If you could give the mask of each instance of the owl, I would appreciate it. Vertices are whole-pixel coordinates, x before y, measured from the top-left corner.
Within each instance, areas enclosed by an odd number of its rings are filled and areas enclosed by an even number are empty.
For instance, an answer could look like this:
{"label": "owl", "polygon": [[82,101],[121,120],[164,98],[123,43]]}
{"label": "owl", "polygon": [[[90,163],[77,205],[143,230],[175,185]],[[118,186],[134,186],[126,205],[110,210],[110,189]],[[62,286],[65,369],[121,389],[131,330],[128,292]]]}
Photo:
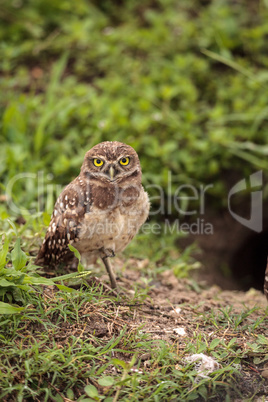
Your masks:
{"label": "owl", "polygon": [[46,266],[56,266],[63,262],[70,262],[75,257],[67,245],[71,244],[78,250],[81,256],[81,261],[85,266],[95,263],[98,257],[102,259],[110,279],[112,289],[116,287],[116,282],[109,258],[123,250],[133,238],[148,216],[149,212],[149,199],[141,183],[142,172],[138,156],[134,149],[130,146],[116,141],[107,141],[96,145],[85,154],[80,173],[62,192],[56,201],[47,233],[35,261],[35,265]]}

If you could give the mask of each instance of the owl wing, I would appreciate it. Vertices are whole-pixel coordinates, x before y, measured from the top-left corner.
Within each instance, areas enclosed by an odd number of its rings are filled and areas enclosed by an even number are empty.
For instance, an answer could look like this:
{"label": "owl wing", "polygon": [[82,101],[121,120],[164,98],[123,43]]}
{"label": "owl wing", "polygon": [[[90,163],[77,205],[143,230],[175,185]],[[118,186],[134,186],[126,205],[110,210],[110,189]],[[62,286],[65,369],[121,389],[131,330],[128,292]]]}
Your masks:
{"label": "owl wing", "polygon": [[85,213],[90,211],[91,203],[89,192],[89,188],[86,188],[86,184],[78,177],[65,188],[57,199],[48,229],[45,238],[35,261],[36,265],[46,266],[51,265],[55,265],[62,261],[66,260],[73,257],[73,253],[69,249],[68,245],[74,243],[78,240],[82,222],[84,218]]}

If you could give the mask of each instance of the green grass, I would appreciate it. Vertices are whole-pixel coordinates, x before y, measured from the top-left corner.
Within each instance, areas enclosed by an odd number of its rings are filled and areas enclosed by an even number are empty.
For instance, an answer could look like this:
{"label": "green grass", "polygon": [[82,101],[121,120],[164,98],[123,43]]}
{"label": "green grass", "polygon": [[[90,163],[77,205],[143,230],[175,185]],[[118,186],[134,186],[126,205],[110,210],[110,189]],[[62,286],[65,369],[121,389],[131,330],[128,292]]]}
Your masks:
{"label": "green grass", "polygon": [[[246,392],[241,389],[241,371],[267,360],[268,345],[266,337],[262,333],[267,327],[267,313],[257,309],[244,308],[240,313],[233,312],[231,308],[222,309],[215,317],[213,310],[209,313],[200,313],[199,306],[181,305],[182,310],[187,309],[187,337],[170,343],[152,338],[133,316],[146,304],[138,299],[123,301],[105,294],[100,288],[91,288],[87,287],[71,294],[50,288],[33,294],[25,305],[26,309],[22,312],[9,318],[3,315],[0,322],[1,330],[0,396],[2,400],[50,400],[61,401],[67,398],[74,400],[123,400],[134,401],[139,400],[158,401],[175,399],[186,400],[206,400],[221,395],[224,400],[231,400],[235,396],[247,396]],[[205,378],[199,377],[194,364],[187,363],[186,356],[195,353],[204,353],[216,359],[221,367]],[[142,360],[147,353],[146,363]],[[263,382],[258,380],[260,389]],[[256,313],[260,319],[256,322]]]}
{"label": "green grass", "polygon": [[[76,400],[133,401],[198,400],[231,401],[238,397],[248,401],[264,397],[266,386],[262,372],[267,359],[267,310],[246,305],[234,306],[228,298],[220,299],[220,291],[209,300],[203,285],[195,281],[191,273],[201,265],[193,257],[194,248],[180,249],[177,245],[177,233],[164,234],[163,223],[168,208],[167,196],[173,196],[180,184],[214,184],[209,190],[207,208],[215,213],[226,207],[228,190],[232,184],[230,176],[239,180],[260,169],[267,170],[267,29],[268,1],[253,2],[178,0],[110,1],[29,0],[25,2],[2,0],[0,14],[0,234],[2,238],[0,256],[0,399],[6,401],[43,400],[65,401]],[[130,272],[139,278],[123,282],[127,296],[115,296],[100,286],[90,287],[80,272],[63,277],[64,271],[56,273],[57,278],[45,277],[33,262],[48,225],[54,202],[61,189],[78,174],[85,152],[95,144],[105,140],[118,140],[131,144],[140,156],[144,183],[151,197],[153,211],[159,208],[160,194],[156,186],[162,186],[166,208],[151,219],[162,227],[159,235],[141,233],[129,246],[119,262],[121,280]],[[167,314],[165,305],[158,309],[157,291],[163,289],[167,301],[173,290],[162,285],[164,273],[172,273],[180,280],[177,297],[190,295],[191,301],[180,301],[183,316],[175,318]],[[187,363],[187,356],[194,353],[203,353],[215,358],[221,366],[205,378],[198,376],[198,366]],[[163,335],[165,324],[171,332],[178,325],[185,326],[187,334],[185,338]],[[81,289],[74,290],[69,279],[80,275]],[[190,201],[184,208],[197,208],[196,203]],[[156,326],[161,317],[161,329]],[[268,194],[264,184],[264,197]]]}
{"label": "green grass", "polygon": [[[36,209],[37,191],[37,172],[43,172],[44,188],[52,184],[66,184],[78,173],[85,151],[102,140],[120,140],[133,146],[139,152],[144,174],[144,184],[162,185],[167,196],[168,171],[172,173],[173,181],[171,190],[173,194],[179,184],[214,184],[208,191],[212,205],[219,207],[226,206],[226,189],[230,170],[237,177],[243,177],[258,169],[267,170],[267,71],[268,60],[265,50],[268,8],[265,1],[245,7],[243,2],[223,1],[199,3],[195,1],[153,0],[123,2],[89,2],[82,0],[74,5],[67,0],[55,5],[52,1],[39,0],[18,4],[2,1],[0,36],[1,44],[0,79],[0,134],[1,138],[0,167],[1,181],[5,187],[15,175],[26,171],[36,177],[16,181],[10,195],[19,201],[19,209]],[[51,199],[42,209],[51,211],[52,205]],[[156,198],[153,203],[158,206]]]}
{"label": "green grass", "polygon": [[[61,401],[65,400],[94,401],[135,401],[139,400],[158,401],[177,399],[182,400],[231,400],[235,397],[252,399],[255,394],[263,395],[264,381],[260,375],[268,355],[268,344],[266,335],[268,311],[257,307],[231,307],[227,302],[219,302],[219,293],[215,295],[212,304],[206,299],[205,293],[199,288],[200,301],[193,305],[187,301],[179,304],[182,311],[176,320],[171,307],[156,307],[154,288],[155,284],[170,263],[170,255],[164,247],[149,264],[148,269],[139,272],[143,281],[130,281],[122,286],[126,294],[115,296],[100,285],[90,287],[83,276],[81,286],[78,290],[69,287],[70,282],[55,278],[61,285],[55,286],[51,280],[33,273],[31,277],[31,258],[21,251],[18,240],[11,239],[5,254],[11,257],[13,268],[8,264],[1,272],[10,282],[9,288],[0,285],[2,301],[10,303],[17,311],[7,311],[0,317],[0,396],[1,400],[28,400]],[[215,359],[219,365],[213,372],[199,376],[197,364],[187,362],[187,355],[202,353]],[[166,333],[171,333],[178,325],[186,328],[186,337],[170,336],[169,340],[160,336]],[[191,281],[184,279],[185,294],[196,298]],[[138,236],[131,246],[138,252],[144,247]],[[23,277],[18,284],[11,275],[16,266],[18,274]],[[134,260],[126,265],[137,273]],[[117,274],[124,278],[124,269]],[[157,250],[156,241],[154,237],[152,243]],[[248,374],[251,382],[245,381]],[[130,247],[128,256],[133,255]],[[27,277],[27,287],[23,284]],[[165,297],[170,298],[168,290]]]}

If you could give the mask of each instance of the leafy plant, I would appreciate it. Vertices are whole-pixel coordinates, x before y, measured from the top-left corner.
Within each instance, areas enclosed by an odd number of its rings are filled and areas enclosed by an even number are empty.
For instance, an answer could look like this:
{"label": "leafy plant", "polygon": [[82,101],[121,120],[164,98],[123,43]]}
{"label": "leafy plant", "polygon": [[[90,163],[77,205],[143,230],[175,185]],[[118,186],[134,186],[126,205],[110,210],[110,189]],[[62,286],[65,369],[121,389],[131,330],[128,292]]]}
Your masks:
{"label": "leafy plant", "polygon": [[[13,250],[9,252],[10,239],[5,237],[0,254],[0,296],[3,300],[25,302],[25,297],[27,293],[37,291],[40,287],[40,285],[53,286],[57,286],[61,290],[72,292],[75,290],[62,284],[62,282],[73,278],[77,279],[89,274],[91,272],[82,272],[82,267],[80,263],[80,273],[72,273],[49,279],[39,275],[36,271],[38,267],[32,263],[32,259],[28,257],[20,247],[20,238],[16,239]],[[2,301],[0,306],[1,314],[14,314],[23,310],[23,308],[18,308]],[[60,281],[60,284],[55,283]]]}
{"label": "leafy plant", "polygon": [[[182,252],[176,247],[177,234],[171,230],[162,237],[165,216],[175,214],[174,199],[181,184],[202,185],[213,184],[208,189],[209,207],[217,211],[227,204],[226,191],[234,178],[240,179],[261,168],[267,179],[267,134],[268,130],[267,85],[268,78],[267,33],[268,3],[235,1],[158,0],[102,1],[2,0],[0,12],[0,227],[2,238],[0,254],[0,400],[81,400],[163,401],[168,400],[251,400],[265,396],[265,379],[261,378],[267,358],[267,310],[245,307],[229,309],[229,292],[222,302],[218,290],[209,305],[200,285],[188,279],[190,270],[197,267],[191,256],[191,247]],[[87,275],[80,264],[77,273],[50,279],[43,277],[30,256],[36,254],[44,229],[48,224],[55,199],[62,187],[78,174],[85,152],[99,141],[119,140],[130,144],[138,151],[141,161],[144,184],[151,197],[152,206],[161,234],[140,234],[130,245],[125,254],[130,259],[120,261],[121,275],[129,268],[143,273],[143,280],[134,284],[129,300],[105,293],[102,286],[85,287],[72,292],[62,281]],[[157,307],[150,304],[159,290],[159,275],[170,269],[182,282],[188,292],[196,291],[190,300],[175,308],[176,318],[158,300]],[[217,360],[221,368],[200,379],[196,365],[186,363],[185,357],[193,353],[203,353]],[[164,330],[171,319],[186,326],[188,335],[180,338]],[[43,292],[43,286],[57,285],[57,290],[48,296]],[[193,200],[182,205],[186,210],[197,204]],[[268,192],[266,184],[263,192],[267,199]],[[201,293],[202,303],[195,302]],[[79,252],[71,248],[80,261]]]}
{"label": "leafy plant", "polygon": [[[19,4],[5,0],[2,3],[0,35],[2,41],[0,69],[3,73],[0,79],[0,128],[2,137],[0,155],[0,177],[18,208],[11,208],[12,214],[36,209],[36,199],[44,197],[47,201],[41,210],[51,211],[53,200],[45,193],[54,185],[52,194],[58,193],[56,185],[68,183],[78,172],[85,152],[93,145],[104,140],[117,140],[127,142],[137,150],[141,158],[145,185],[161,185],[165,195],[173,195],[180,184],[212,184],[208,191],[213,209],[226,205],[226,188],[230,174],[243,177],[258,169],[267,170],[267,59],[265,53],[268,7],[264,1],[260,10],[253,2],[247,9],[243,4],[230,1],[207,2],[197,6],[195,1],[147,0],[141,4],[136,1],[122,3],[106,1],[101,3],[83,0],[71,7],[69,0],[55,4],[51,1],[39,0]],[[44,193],[41,197],[37,190],[38,172],[42,172]],[[149,194],[154,195],[154,187],[148,187]],[[153,203],[157,208],[160,201],[154,198]],[[27,172],[28,177],[17,177]],[[173,181],[169,188],[170,173]],[[9,185],[15,176],[15,183]]]}

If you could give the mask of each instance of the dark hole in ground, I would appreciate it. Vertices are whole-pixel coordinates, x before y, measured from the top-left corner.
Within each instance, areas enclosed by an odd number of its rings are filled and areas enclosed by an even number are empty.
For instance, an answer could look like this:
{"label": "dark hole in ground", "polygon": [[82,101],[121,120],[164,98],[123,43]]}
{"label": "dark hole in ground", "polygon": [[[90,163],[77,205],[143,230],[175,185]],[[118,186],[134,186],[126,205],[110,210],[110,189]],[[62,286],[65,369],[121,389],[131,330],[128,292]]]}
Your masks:
{"label": "dark hole in ground", "polygon": [[[263,219],[263,225],[264,229],[261,233],[257,233],[242,225],[230,216],[227,210],[220,215],[206,215],[205,220],[213,225],[213,234],[210,236],[200,234],[189,237],[190,242],[196,242],[201,250],[201,254],[196,255],[196,259],[202,261],[203,269],[196,273],[198,281],[204,281],[210,285],[216,284],[223,289],[236,290],[247,290],[251,288],[255,288],[262,291],[267,260],[268,250],[268,217],[266,213]],[[268,211],[267,203],[264,207],[263,211]]]}
{"label": "dark hole in ground", "polygon": [[261,290],[263,289],[264,280],[264,276],[266,267],[268,251],[268,230],[261,233],[252,235],[246,238],[244,242],[240,246],[234,254],[230,264],[230,268],[234,277],[234,278],[243,290],[247,290],[252,287]]}

